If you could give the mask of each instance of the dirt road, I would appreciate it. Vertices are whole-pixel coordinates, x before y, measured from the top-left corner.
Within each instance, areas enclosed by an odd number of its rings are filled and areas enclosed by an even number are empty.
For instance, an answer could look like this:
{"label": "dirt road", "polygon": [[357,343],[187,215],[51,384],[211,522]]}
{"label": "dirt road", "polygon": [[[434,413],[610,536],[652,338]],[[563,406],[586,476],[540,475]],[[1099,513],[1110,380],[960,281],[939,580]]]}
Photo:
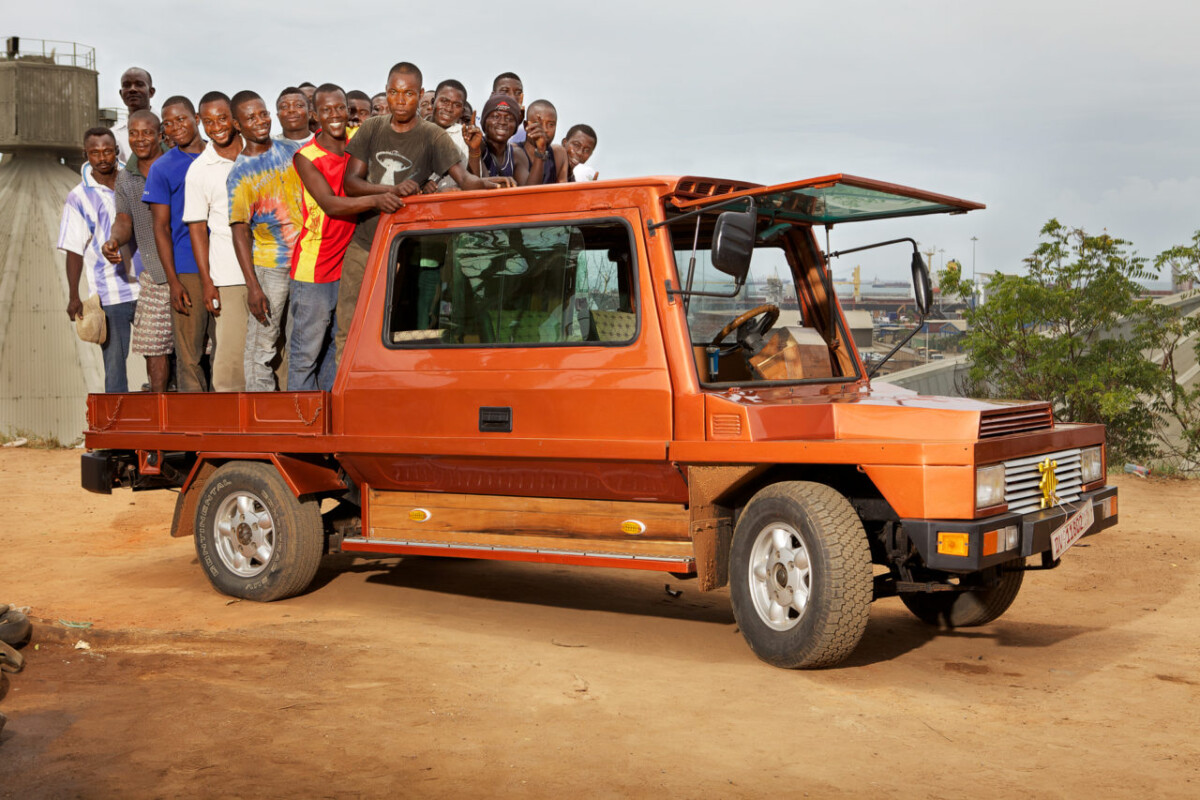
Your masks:
{"label": "dirt road", "polygon": [[[439,559],[330,559],[312,592],[270,605],[234,601],[213,591],[198,567],[192,542],[167,537],[174,495],[164,492],[95,496],[79,489],[77,451],[0,451],[0,495],[8,499],[0,536],[0,601],[30,606],[38,624],[25,671],[0,683],[0,708],[10,719],[0,738],[0,798],[119,797],[619,797],[704,798],[785,796],[836,797],[1197,797],[1200,791],[1200,536],[1196,524],[1197,483],[1121,478],[1121,526],[1077,545],[1056,571],[1031,573],[1009,614],[987,627],[948,633],[922,626],[894,598],[876,603],[863,644],[842,668],[816,672],[783,672],[758,662],[735,629],[726,591],[706,595],[670,577],[672,597],[658,574]],[[90,622],[91,628],[69,628],[59,621]]]}

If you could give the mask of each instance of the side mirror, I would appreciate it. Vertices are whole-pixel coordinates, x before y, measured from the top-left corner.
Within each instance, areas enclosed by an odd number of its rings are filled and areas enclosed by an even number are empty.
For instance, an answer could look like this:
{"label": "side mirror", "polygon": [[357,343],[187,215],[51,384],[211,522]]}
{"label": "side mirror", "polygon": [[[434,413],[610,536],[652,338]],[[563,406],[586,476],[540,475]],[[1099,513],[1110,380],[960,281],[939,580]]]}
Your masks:
{"label": "side mirror", "polygon": [[931,304],[932,290],[930,276],[926,265],[918,252],[913,252],[911,268],[915,302],[919,313],[923,316],[928,314]]}
{"label": "side mirror", "polygon": [[720,214],[716,221],[713,234],[711,250],[711,260],[714,267],[741,282],[745,281],[749,268],[754,246],[757,215],[754,210],[743,212],[727,211]]}

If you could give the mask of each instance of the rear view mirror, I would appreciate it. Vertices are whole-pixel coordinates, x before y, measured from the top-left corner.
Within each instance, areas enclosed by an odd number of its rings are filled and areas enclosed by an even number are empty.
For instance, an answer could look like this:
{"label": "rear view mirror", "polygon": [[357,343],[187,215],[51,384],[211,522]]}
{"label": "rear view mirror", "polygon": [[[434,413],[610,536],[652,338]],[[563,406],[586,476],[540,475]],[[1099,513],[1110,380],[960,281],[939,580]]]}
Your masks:
{"label": "rear view mirror", "polygon": [[915,302],[919,313],[923,316],[927,315],[930,309],[932,291],[929,273],[926,265],[918,252],[913,252],[911,268]]}
{"label": "rear view mirror", "polygon": [[735,278],[739,283],[745,280],[749,268],[754,246],[757,215],[754,210],[744,212],[726,211],[718,216],[714,229],[711,248],[711,259],[713,266],[722,272]]}

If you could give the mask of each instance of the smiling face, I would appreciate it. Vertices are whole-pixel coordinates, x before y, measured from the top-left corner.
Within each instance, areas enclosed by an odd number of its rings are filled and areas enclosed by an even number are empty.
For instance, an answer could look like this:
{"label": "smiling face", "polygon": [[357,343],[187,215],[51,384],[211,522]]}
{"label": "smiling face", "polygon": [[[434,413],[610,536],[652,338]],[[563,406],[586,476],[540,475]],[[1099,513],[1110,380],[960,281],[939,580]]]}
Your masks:
{"label": "smiling face", "polygon": [[392,121],[397,124],[405,124],[411,122],[417,116],[419,104],[423,93],[418,76],[412,73],[396,72],[389,76],[386,93],[388,106],[392,116]]}
{"label": "smiling face", "polygon": [[163,108],[162,113],[162,119],[163,133],[176,147],[185,148],[192,144],[198,134],[198,121],[196,115],[180,102]]}
{"label": "smiling face", "polygon": [[315,96],[317,121],[324,132],[336,140],[345,140],[349,116],[347,104],[344,93],[339,91],[318,92]]}
{"label": "smiling face", "polygon": [[136,117],[130,119],[128,124],[129,142],[130,148],[139,161],[145,161],[154,158],[160,150],[160,127],[156,120],[149,118]]}
{"label": "smiling face", "polygon": [[564,141],[563,146],[567,155],[569,166],[572,169],[579,164],[586,163],[590,158],[596,145],[596,140],[582,131],[576,131]]}
{"label": "smiling face", "polygon": [[516,131],[516,119],[505,110],[494,110],[483,122],[484,133],[489,142],[497,144],[505,144]]}
{"label": "smiling face", "polygon": [[117,168],[117,161],[118,153],[115,138],[110,134],[88,136],[85,141],[84,150],[86,158],[94,173],[107,176],[113,174]]}
{"label": "smiling face", "polygon": [[154,95],[155,91],[150,82],[150,75],[140,68],[131,68],[122,73],[119,94],[131,115],[135,111],[149,108],[151,99]]}
{"label": "smiling face", "polygon": [[307,97],[302,93],[294,93],[281,96],[277,102],[277,115],[284,135],[288,138],[303,138],[308,135],[309,125],[309,103]]}
{"label": "smiling face", "polygon": [[234,112],[234,119],[236,127],[245,139],[257,145],[265,145],[270,143],[271,115],[262,99],[256,98],[242,103]]}
{"label": "smiling face", "polygon": [[215,100],[201,105],[199,110],[200,120],[206,135],[216,146],[223,148],[229,145],[237,134],[233,121],[233,116],[228,102],[224,100]]}
{"label": "smiling face", "polygon": [[463,92],[450,86],[444,86],[435,96],[433,107],[433,122],[443,128],[447,128],[461,120],[465,98]]}

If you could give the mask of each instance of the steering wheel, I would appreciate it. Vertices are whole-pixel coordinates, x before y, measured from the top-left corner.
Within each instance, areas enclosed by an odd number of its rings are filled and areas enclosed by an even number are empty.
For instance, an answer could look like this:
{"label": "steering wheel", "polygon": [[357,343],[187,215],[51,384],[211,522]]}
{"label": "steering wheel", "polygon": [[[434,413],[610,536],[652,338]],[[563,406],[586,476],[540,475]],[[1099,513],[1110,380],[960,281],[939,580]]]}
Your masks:
{"label": "steering wheel", "polygon": [[[763,304],[738,315],[723,327],[714,337],[711,344],[717,347],[735,328],[737,332],[737,341],[751,356],[760,351],[765,344],[763,338],[776,322],[780,314],[778,306],[771,304]],[[754,320],[761,316],[759,321]]]}

